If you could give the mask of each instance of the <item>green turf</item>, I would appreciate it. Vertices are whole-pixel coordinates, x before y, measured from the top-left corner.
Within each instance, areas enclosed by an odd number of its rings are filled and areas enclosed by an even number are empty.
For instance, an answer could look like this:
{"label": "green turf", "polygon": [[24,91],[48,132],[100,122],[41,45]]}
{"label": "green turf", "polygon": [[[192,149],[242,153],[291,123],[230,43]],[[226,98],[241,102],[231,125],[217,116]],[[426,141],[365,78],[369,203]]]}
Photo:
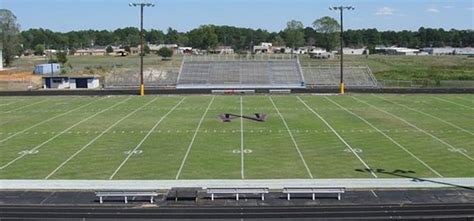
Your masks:
{"label": "green turf", "polygon": [[[0,179],[220,179],[346,178],[388,178],[397,176],[379,171],[398,171],[398,175],[421,177],[474,177],[474,95],[370,95],[352,94],[345,96],[292,95],[288,96],[170,96],[50,97],[0,97]],[[221,122],[219,115],[224,113],[241,114],[248,116],[258,113],[268,114],[265,122],[236,118],[228,123]],[[24,150],[36,150],[26,155]],[[367,167],[377,172],[366,172]],[[135,149],[135,154],[128,152]]]}

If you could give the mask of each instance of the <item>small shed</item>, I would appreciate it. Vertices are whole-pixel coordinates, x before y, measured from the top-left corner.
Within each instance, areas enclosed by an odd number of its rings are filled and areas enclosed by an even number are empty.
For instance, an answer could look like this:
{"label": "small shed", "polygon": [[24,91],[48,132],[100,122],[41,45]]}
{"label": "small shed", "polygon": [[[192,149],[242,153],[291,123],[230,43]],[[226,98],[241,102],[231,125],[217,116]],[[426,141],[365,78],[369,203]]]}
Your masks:
{"label": "small shed", "polygon": [[39,64],[35,66],[35,68],[34,73],[37,74],[43,75],[59,73],[60,71],[60,64],[56,63],[52,63],[50,64]]}
{"label": "small shed", "polygon": [[99,78],[95,76],[44,76],[43,79],[43,88],[50,89],[95,89],[100,87],[100,85]]}

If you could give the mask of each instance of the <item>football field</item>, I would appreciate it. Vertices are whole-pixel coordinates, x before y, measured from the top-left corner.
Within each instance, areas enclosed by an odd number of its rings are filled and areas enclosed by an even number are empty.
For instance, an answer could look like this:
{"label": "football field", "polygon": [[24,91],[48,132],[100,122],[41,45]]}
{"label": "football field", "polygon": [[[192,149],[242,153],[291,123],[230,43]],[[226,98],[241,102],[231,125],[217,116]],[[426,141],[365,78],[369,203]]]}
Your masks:
{"label": "football field", "polygon": [[204,96],[200,95],[178,96],[116,96],[0,97],[0,179],[78,179],[119,180],[231,179],[392,178],[403,176],[432,178],[445,177],[474,177],[474,95],[402,95],[356,94],[337,96],[306,95]]}

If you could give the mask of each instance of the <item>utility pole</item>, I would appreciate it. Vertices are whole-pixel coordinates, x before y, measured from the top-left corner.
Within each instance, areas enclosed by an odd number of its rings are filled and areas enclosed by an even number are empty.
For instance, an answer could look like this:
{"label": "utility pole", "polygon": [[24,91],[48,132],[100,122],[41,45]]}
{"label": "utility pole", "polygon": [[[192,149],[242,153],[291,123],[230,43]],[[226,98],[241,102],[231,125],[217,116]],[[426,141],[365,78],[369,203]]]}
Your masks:
{"label": "utility pole", "polygon": [[143,17],[144,7],[154,7],[155,5],[151,3],[129,3],[129,6],[132,7],[140,7],[140,36],[141,40],[140,53],[140,95],[143,96],[144,96],[144,86],[143,67],[144,47],[144,42],[143,23]]}
{"label": "utility pole", "polygon": [[340,94],[344,94],[345,92],[344,78],[343,67],[343,50],[344,46],[343,31],[344,31],[343,26],[343,11],[346,10],[355,10],[355,8],[351,6],[340,6],[336,7],[331,7],[328,9],[335,11],[339,11],[340,13],[340,24],[341,29],[340,32]]}

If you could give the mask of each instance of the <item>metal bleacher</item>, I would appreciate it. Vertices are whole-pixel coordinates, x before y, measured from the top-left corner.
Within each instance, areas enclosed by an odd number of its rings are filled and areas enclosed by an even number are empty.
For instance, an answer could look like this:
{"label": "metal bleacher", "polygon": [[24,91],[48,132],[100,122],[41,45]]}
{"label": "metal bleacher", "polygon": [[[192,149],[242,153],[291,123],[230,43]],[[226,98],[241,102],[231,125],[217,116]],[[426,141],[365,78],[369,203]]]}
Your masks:
{"label": "metal bleacher", "polygon": [[[335,86],[335,87],[339,86],[340,80],[340,66],[304,66],[303,69],[304,75],[306,82],[307,87],[320,87],[329,86],[327,87]],[[381,87],[372,73],[369,67],[365,66],[354,66],[352,67],[344,67],[344,82],[347,87],[358,88],[374,88]]]}
{"label": "metal bleacher", "polygon": [[274,59],[262,60],[243,59],[223,60],[188,60],[184,59],[177,80],[177,89],[198,88],[229,89],[250,88],[304,88],[304,77],[297,59],[286,59],[278,60]]}

